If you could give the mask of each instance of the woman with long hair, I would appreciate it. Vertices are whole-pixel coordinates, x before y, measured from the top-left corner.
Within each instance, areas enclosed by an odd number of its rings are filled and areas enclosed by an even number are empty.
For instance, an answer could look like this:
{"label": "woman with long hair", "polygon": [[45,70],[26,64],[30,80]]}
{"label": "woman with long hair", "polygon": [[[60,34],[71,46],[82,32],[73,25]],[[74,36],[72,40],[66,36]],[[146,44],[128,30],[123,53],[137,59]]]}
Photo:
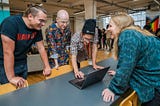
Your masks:
{"label": "woman with long hair", "polygon": [[119,14],[111,17],[108,30],[110,31],[112,36],[114,36],[114,58],[118,60],[118,64],[117,66],[116,73],[114,76],[107,89],[104,89],[102,93],[103,99],[104,101],[108,102],[112,100],[113,102],[115,94],[121,94],[125,92],[128,87],[128,86],[134,90],[135,90],[138,96],[140,101],[142,104],[142,106],[160,106],[160,39],[149,32],[140,28],[140,27],[134,25],[134,21],[132,17],[125,13],[121,13]]}

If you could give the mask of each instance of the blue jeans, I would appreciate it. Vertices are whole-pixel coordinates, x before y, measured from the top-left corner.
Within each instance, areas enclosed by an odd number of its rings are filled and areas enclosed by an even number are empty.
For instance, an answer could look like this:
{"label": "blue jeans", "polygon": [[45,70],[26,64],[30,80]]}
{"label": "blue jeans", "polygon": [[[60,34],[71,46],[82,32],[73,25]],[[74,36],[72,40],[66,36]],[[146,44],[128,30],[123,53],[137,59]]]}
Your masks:
{"label": "blue jeans", "polygon": [[[27,64],[23,64],[25,63],[21,64],[15,64],[14,68],[15,74],[15,76],[24,77],[22,78],[27,79],[27,75],[28,71]],[[0,64],[0,84],[4,84],[9,82],[5,73],[4,65]]]}

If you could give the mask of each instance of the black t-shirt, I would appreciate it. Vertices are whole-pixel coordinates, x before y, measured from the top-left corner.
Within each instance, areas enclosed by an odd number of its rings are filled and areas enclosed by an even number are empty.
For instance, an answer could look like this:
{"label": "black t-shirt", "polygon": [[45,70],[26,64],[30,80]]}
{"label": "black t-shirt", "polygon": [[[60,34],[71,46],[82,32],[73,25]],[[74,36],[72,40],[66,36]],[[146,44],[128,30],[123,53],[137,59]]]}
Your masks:
{"label": "black t-shirt", "polygon": [[[26,62],[27,56],[26,54],[29,49],[33,43],[43,40],[42,35],[42,31],[40,30],[36,30],[27,28],[27,27],[23,20],[21,15],[14,15],[16,16],[11,16],[5,19],[0,26],[0,34],[2,34],[8,37],[14,41],[15,41],[15,49],[14,53],[15,59],[15,63],[22,62]],[[3,51],[1,37],[0,38],[0,64],[3,64]]]}

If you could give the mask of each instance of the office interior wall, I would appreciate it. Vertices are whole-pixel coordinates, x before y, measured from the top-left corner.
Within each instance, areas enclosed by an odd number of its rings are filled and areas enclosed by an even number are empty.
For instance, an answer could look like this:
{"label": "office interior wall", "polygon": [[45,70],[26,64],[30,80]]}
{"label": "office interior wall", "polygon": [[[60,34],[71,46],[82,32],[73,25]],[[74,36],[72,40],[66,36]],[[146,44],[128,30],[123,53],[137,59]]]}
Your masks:
{"label": "office interior wall", "polygon": [[74,33],[77,32],[81,32],[82,28],[84,24],[84,19],[85,21],[84,17],[76,16],[74,19]]}
{"label": "office interior wall", "polygon": [[[9,2],[8,0],[1,0],[0,3],[1,3],[0,8],[0,24],[6,17],[10,16]],[[4,4],[6,5],[3,5]]]}
{"label": "office interior wall", "polygon": [[46,42],[46,36],[45,32],[48,27],[52,24],[53,20],[52,16],[51,18],[48,18],[46,23],[45,26],[42,27],[42,31],[44,42],[45,47],[47,45]]}

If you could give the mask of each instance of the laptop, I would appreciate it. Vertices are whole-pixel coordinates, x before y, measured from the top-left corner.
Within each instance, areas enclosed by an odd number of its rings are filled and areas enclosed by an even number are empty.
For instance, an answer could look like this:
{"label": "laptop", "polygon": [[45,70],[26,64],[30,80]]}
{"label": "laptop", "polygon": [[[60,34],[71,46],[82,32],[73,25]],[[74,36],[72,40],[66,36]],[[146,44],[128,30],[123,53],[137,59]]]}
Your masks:
{"label": "laptop", "polygon": [[106,68],[98,70],[92,71],[93,72],[86,74],[88,75],[85,75],[83,79],[80,79],[76,78],[72,80],[69,81],[69,83],[70,83],[76,87],[80,89],[83,89],[89,86],[90,85],[94,84],[102,80],[106,74],[110,67],[106,67]]}

